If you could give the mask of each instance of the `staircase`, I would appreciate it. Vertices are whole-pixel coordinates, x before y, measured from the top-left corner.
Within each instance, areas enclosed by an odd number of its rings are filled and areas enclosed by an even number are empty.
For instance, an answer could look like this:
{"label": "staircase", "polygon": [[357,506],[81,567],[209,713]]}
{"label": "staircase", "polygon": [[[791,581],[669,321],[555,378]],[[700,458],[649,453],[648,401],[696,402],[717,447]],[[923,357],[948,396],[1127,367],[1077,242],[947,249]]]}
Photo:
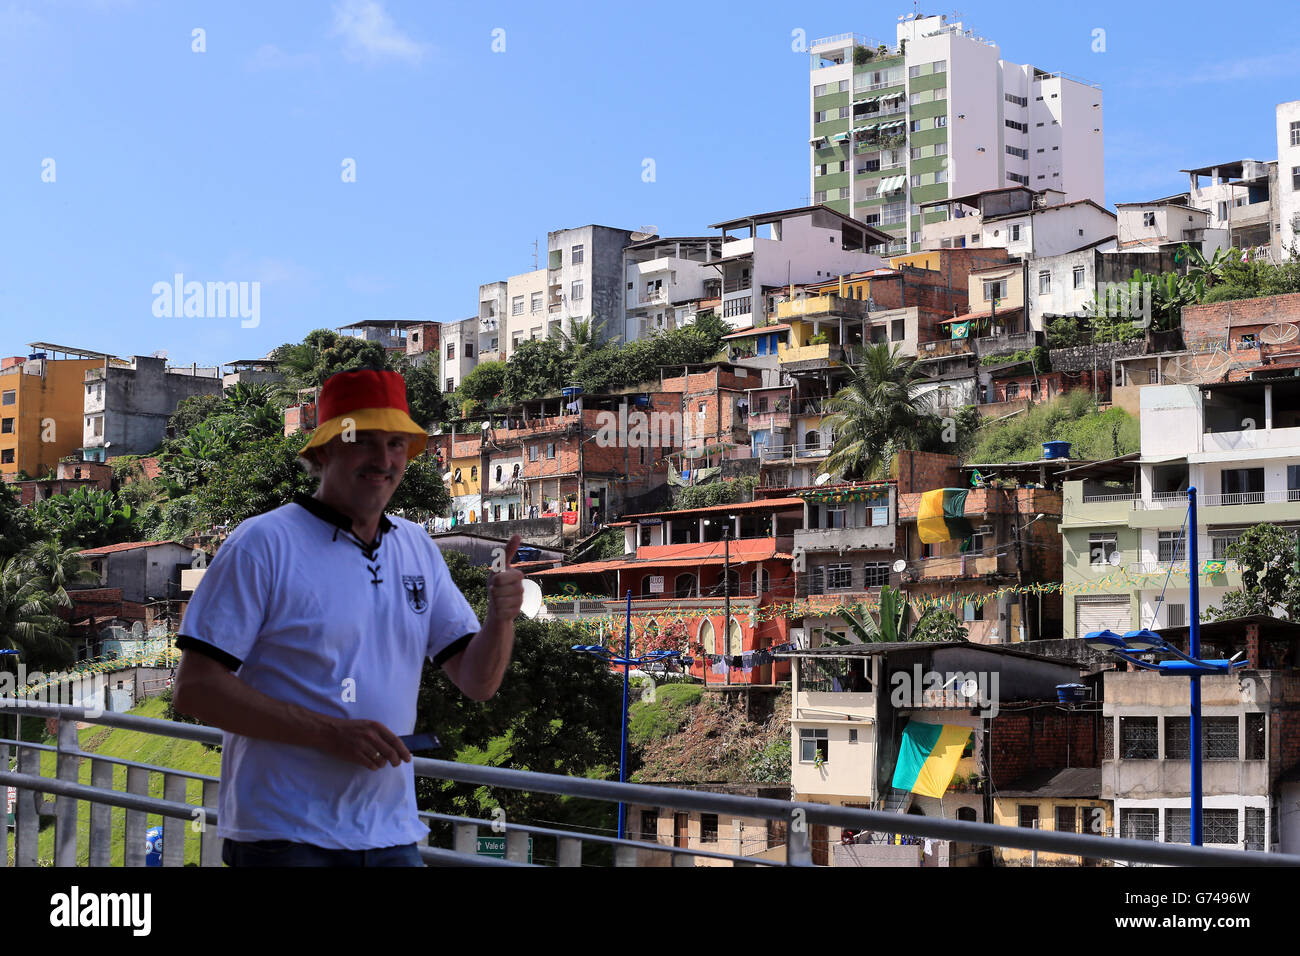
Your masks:
{"label": "staircase", "polygon": [[911,804],[913,795],[910,791],[891,788],[884,798],[881,809],[886,812],[906,813]]}

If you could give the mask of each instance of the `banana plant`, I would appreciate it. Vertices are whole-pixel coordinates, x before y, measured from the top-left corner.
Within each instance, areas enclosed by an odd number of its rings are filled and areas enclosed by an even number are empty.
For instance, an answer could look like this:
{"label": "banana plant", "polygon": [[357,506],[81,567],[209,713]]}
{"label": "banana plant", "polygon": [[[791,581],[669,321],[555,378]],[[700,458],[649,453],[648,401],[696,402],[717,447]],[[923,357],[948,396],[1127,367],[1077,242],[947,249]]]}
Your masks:
{"label": "banana plant", "polygon": [[949,627],[939,628],[932,626],[940,623],[941,616],[950,613],[935,607],[919,615],[914,623],[910,623],[913,611],[909,600],[903,591],[885,585],[881,590],[875,616],[861,603],[854,611],[842,610],[839,614],[853,632],[853,638],[826,631],[823,635],[828,641],[839,644],[878,643],[902,643],[919,640],[947,640],[963,636]]}

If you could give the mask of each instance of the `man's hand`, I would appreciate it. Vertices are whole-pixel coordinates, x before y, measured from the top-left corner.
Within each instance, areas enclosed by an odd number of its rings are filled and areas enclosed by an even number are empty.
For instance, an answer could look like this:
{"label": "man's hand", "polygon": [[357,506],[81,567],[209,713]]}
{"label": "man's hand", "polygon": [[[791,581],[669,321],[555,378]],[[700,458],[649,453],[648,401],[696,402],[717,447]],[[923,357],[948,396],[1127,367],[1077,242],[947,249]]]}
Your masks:
{"label": "man's hand", "polygon": [[488,617],[500,622],[512,622],[520,613],[523,600],[523,572],[513,566],[513,561],[521,542],[521,535],[515,534],[508,542],[505,555],[506,565],[505,569],[491,575],[488,585]]}
{"label": "man's hand", "polygon": [[320,749],[342,760],[354,763],[372,770],[377,770],[388,764],[394,767],[411,760],[411,755],[398,736],[381,723],[369,720],[339,719],[331,720],[322,737]]}

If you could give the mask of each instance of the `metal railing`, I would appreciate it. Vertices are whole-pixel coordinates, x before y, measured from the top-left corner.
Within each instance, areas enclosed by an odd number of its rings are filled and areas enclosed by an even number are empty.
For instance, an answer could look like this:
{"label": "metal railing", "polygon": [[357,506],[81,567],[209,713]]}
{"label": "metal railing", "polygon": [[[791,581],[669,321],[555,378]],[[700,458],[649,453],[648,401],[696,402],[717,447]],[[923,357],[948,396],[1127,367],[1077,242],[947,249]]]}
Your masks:
{"label": "metal railing", "polygon": [[[1063,853],[1090,858],[1163,865],[1214,866],[1298,866],[1300,856],[1180,846],[1149,841],[1074,834],[811,803],[606,781],[415,757],[414,770],[418,776],[476,786],[690,812],[784,824],[786,843],[766,848],[785,851],[772,859],[566,829],[425,812],[422,820],[452,826],[451,847],[419,846],[420,857],[432,865],[526,866],[529,841],[534,835],[555,840],[557,866],[582,866],[584,847],[611,848],[615,866],[641,866],[647,853],[668,855],[672,866],[693,866],[697,857],[737,864],[812,866],[812,829],[821,826],[982,845]],[[187,834],[198,834],[201,866],[220,866],[216,778],[79,751],[77,721],[211,744],[220,743],[221,733],[214,728],[109,712],[92,714],[83,708],[0,699],[0,712],[57,719],[57,746],[0,739],[0,785],[16,788],[14,858],[16,866],[37,866],[41,816],[53,818],[53,862],[58,867],[78,864],[78,805],[89,803],[88,859],[91,866],[108,865],[115,845],[121,845],[125,866],[144,866],[147,814],[164,817],[163,866],[184,865]],[[481,827],[506,838],[505,859],[478,855],[477,839]],[[202,782],[201,806],[186,801],[186,782],[193,778]],[[54,777],[41,774],[41,753],[56,753]],[[127,768],[126,791],[114,788],[113,767]],[[154,774],[163,775],[163,798],[147,795]],[[113,807],[126,809],[124,826],[118,831],[111,825]],[[83,760],[91,761],[90,785],[77,782]],[[8,858],[9,830],[0,826],[0,851]],[[17,746],[17,768],[9,771],[10,746]]]}
{"label": "metal railing", "polygon": [[1131,492],[1124,494],[1092,494],[1084,493],[1082,497],[1082,503],[1086,504],[1099,503],[1126,502],[1132,502],[1138,500],[1139,496]]}

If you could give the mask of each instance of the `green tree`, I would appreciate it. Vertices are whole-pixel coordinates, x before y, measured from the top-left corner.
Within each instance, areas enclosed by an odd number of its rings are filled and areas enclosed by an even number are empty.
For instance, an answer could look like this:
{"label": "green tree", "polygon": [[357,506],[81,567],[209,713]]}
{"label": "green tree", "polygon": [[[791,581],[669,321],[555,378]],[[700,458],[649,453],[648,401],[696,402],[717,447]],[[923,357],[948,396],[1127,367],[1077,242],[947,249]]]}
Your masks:
{"label": "green tree", "polygon": [[566,370],[562,348],[556,340],[548,338],[539,340],[527,340],[520,342],[507,365],[504,381],[505,398],[511,404],[556,392],[566,383]]}
{"label": "green tree", "polygon": [[[601,342],[604,329],[604,321],[599,319],[576,319],[570,318],[567,332],[558,327],[552,331],[551,336],[560,346],[567,362],[575,363],[588,353],[595,350]],[[620,336],[612,336],[603,340],[609,344],[616,343]]]}
{"label": "green tree", "polygon": [[677,490],[674,501],[664,510],[680,510],[751,501],[758,482],[757,476],[743,476],[737,478],[714,481],[703,484],[686,486]]}
{"label": "green tree", "polygon": [[448,406],[447,396],[441,391],[440,368],[436,355],[415,366],[403,358],[399,370],[405,379],[408,403],[412,419],[426,430],[431,426],[453,417],[454,413]]}
{"label": "green tree", "polygon": [[[54,670],[71,663],[73,654],[71,643],[63,636],[64,624],[53,612],[54,600],[42,587],[40,577],[19,558],[10,558],[0,565],[0,647],[17,650],[29,670]],[[10,655],[0,656],[0,666],[13,671]]]}
{"label": "green tree", "polygon": [[399,511],[410,520],[420,522],[448,512],[451,506],[451,497],[442,477],[442,471],[431,454],[419,456],[408,463],[402,480],[389,503],[389,511]]}
{"label": "green tree", "polygon": [[27,547],[38,536],[32,511],[21,506],[17,488],[0,481],[0,562],[12,557]]}
{"label": "green tree", "polygon": [[829,413],[821,424],[834,432],[834,446],[825,466],[827,471],[849,477],[873,477],[886,472],[896,448],[915,448],[919,426],[925,413],[918,397],[920,375],[914,359],[901,355],[900,346],[881,343],[865,348],[861,364],[855,367],[848,385],[825,403]]}
{"label": "green tree", "polygon": [[191,523],[189,531],[213,524],[234,525],[247,518],[286,504],[298,493],[312,493],[317,482],[300,466],[298,452],[306,441],[303,435],[268,437],[251,443],[238,453],[222,459],[208,472],[206,481],[194,492],[192,505],[186,505],[183,512]]}
{"label": "green tree", "polygon": [[219,412],[224,404],[222,396],[207,394],[190,396],[182,399],[168,421],[167,434],[173,436],[182,436],[198,425]]}
{"label": "green tree", "polygon": [[133,540],[137,529],[134,508],[120,500],[115,493],[98,488],[83,487],[64,494],[52,496],[36,504],[34,512],[38,533],[43,537],[56,538],[62,545],[91,548]]}
{"label": "green tree", "polygon": [[504,404],[507,370],[507,362],[494,361],[479,363],[464,378],[454,394],[452,412],[458,417],[462,412],[461,403],[469,401],[480,409],[490,410]]}
{"label": "green tree", "polygon": [[[951,627],[955,618],[950,612],[934,607],[917,616],[904,592],[886,585],[882,587],[875,615],[863,605],[859,605],[856,612],[841,610],[840,614],[862,643],[893,643],[923,641],[967,640],[964,626]],[[841,643],[850,643],[827,631],[826,636]]]}
{"label": "green tree", "polygon": [[1208,609],[1201,616],[1207,620],[1231,618],[1249,615],[1276,615],[1275,608],[1281,608],[1283,618],[1300,621],[1300,573],[1297,569],[1297,536],[1270,524],[1259,524],[1249,529],[1227,548],[1225,557],[1236,562],[1241,569],[1242,587],[1225,595],[1217,607]]}
{"label": "green tree", "polygon": [[73,606],[66,587],[96,583],[99,579],[98,575],[90,569],[75,547],[63,547],[56,539],[46,538],[38,541],[23,553],[21,560],[23,568],[35,575],[42,589],[50,596],[53,606],[67,608]]}

